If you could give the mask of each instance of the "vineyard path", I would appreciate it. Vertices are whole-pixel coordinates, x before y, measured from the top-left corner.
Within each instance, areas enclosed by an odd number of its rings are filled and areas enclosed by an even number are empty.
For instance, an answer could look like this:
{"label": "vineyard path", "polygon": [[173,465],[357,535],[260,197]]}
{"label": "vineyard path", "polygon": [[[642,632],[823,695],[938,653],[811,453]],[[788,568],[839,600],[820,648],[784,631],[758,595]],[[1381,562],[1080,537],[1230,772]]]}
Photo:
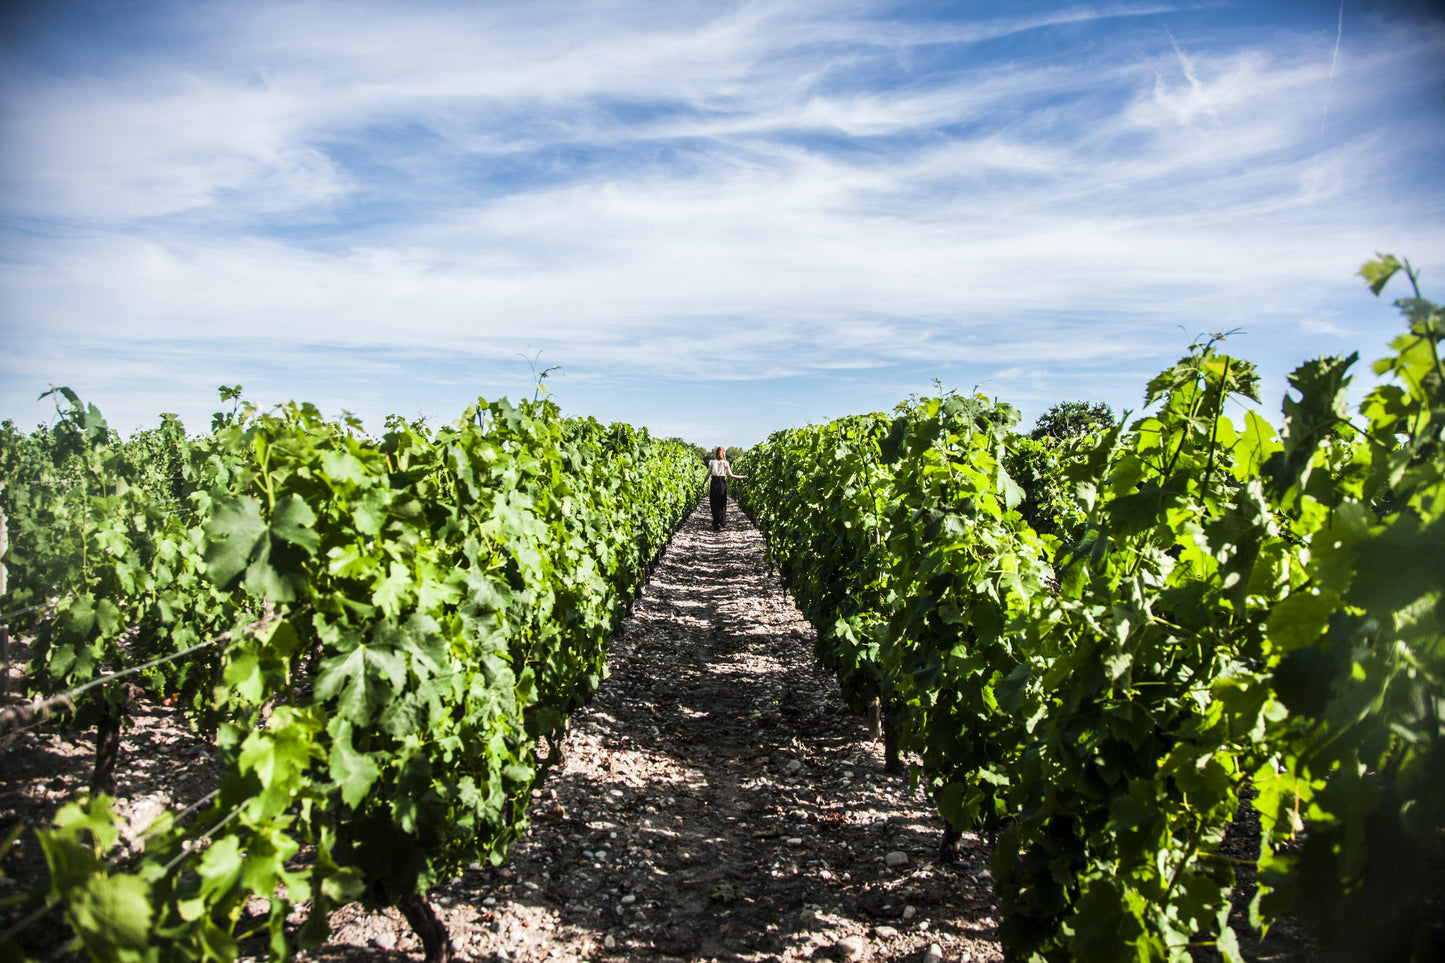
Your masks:
{"label": "vineyard path", "polygon": [[[694,512],[680,528],[611,646],[610,677],[570,724],[564,759],[533,797],[533,827],[501,868],[477,867],[431,895],[462,960],[742,960],[833,959],[924,960],[931,950],[945,960],[1000,960],[986,855],[966,835],[959,864],[935,864],[941,826],[920,793],[909,793],[907,777],[884,774],[881,744],[869,739],[865,720],[844,707],[832,676],[812,661],[813,632],[767,567],[760,532],[731,504],[728,525],[719,533],[704,508]],[[354,905],[335,914],[331,943],[305,958],[330,960],[419,959],[419,944],[397,912],[367,913]]]}

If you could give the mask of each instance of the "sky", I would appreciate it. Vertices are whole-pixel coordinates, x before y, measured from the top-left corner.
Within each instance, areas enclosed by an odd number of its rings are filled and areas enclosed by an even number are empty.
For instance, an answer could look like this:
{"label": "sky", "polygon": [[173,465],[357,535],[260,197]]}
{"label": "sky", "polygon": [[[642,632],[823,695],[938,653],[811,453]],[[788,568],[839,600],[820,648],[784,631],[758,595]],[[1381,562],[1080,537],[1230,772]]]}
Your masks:
{"label": "sky", "polygon": [[1265,412],[1278,424],[1286,373],[1311,356],[1356,352],[1373,361],[1404,326],[1390,299],[1373,297],[1355,271],[1378,251],[1410,258],[1426,295],[1445,301],[1445,4],[1424,2],[964,2],[596,0],[585,2],[12,1],[0,6],[0,417],[27,428],[55,417],[49,386],[67,384],[125,434],[177,412],[191,431],[206,430],[220,385],[239,385],[258,406],[308,400],[333,417],[348,410],[376,433],[389,413],[446,425],[478,397],[532,398],[538,373],[564,413],[626,422],[703,445],[751,445],[776,429],[891,408],[913,395],[978,391],[1020,408],[1024,428],[1057,401],[1087,400],[1138,413],[1147,380],[1210,332],[1235,331],[1223,348],[1260,366]]}

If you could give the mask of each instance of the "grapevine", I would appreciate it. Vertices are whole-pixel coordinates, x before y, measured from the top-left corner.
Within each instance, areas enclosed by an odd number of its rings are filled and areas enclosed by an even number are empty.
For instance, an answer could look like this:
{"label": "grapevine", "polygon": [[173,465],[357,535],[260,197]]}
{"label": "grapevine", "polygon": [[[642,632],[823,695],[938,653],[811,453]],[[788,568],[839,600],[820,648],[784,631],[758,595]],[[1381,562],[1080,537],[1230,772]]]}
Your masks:
{"label": "grapevine", "polygon": [[[104,792],[63,809],[39,835],[51,868],[49,895],[93,959],[235,959],[243,939],[264,934],[275,960],[325,940],[329,911],[349,901],[398,906],[417,929],[432,959],[448,958],[451,945],[423,896],[473,861],[499,862],[526,826],[526,800],[542,772],[537,741],[558,741],[568,713],[586,699],[605,671],[606,640],[645,572],[691,504],[700,470],[688,448],[628,428],[560,418],[554,404],[479,403],[435,435],[395,419],[379,441],[296,403],[263,413],[246,404],[217,419],[212,435],[180,448],[181,473],[165,472],[157,485],[116,483],[127,453],[96,413],[65,388],[57,471],[38,474],[59,507],[41,520],[21,501],[6,505],[27,536],[69,528],[75,552],[56,552],[50,569],[23,570],[21,602],[46,593],[59,599],[53,612],[37,612],[37,693],[73,707],[77,723],[92,703],[124,710],[123,685],[138,677],[159,696],[181,691],[198,729],[214,731],[228,772],[213,800],[187,822],[162,816],[138,857],[120,858],[116,817]],[[6,457],[18,461],[51,441],[10,432]],[[262,921],[243,912],[256,895],[270,902]],[[298,906],[308,907],[306,924],[296,931],[286,919]]]}
{"label": "grapevine", "polygon": [[1230,399],[1258,403],[1258,379],[1250,363],[1218,351],[1224,335],[1207,338],[1147,386],[1148,415],[1063,443],[1025,439],[1011,431],[1016,412],[981,396],[914,399],[894,412],[777,433],[748,453],[739,497],[765,530],[774,562],[818,630],[821,650],[847,688],[864,675],[889,697],[903,748],[917,753],[919,777],[953,832],[971,827],[998,834],[992,868],[1005,914],[1000,934],[1011,959],[1186,959],[1197,945],[1240,959],[1229,916],[1234,869],[1217,851],[1243,800],[1250,796],[1265,828],[1252,921],[1257,928],[1290,911],[1343,956],[1428,960],[1441,949],[1426,910],[1427,858],[1445,822],[1441,623],[1445,405],[1441,307],[1421,298],[1409,263],[1383,257],[1361,271],[1377,294],[1395,273],[1406,273],[1415,295],[1397,301],[1409,325],[1374,371],[1394,379],[1371,390],[1353,419],[1345,402],[1354,357],[1311,360],[1293,373],[1280,431],[1248,408],[1240,425],[1226,414]]}

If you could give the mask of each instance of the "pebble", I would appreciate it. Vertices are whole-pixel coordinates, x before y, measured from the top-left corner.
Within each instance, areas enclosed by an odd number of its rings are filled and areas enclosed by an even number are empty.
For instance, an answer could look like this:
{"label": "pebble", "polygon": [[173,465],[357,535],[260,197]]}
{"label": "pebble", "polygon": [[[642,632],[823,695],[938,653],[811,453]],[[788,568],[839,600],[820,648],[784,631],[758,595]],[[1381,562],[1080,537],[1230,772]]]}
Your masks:
{"label": "pebble", "polygon": [[802,837],[790,837],[786,839],[786,844],[790,846],[801,846],[803,842]]}
{"label": "pebble", "polygon": [[606,949],[614,949],[616,946],[616,941],[612,934],[607,934],[604,939],[603,944]]}
{"label": "pebble", "polygon": [[845,963],[855,963],[863,958],[866,948],[866,943],[861,937],[851,936],[842,939],[835,943],[833,949],[835,956]]}
{"label": "pebble", "polygon": [[938,943],[932,943],[929,947],[923,959],[925,963],[940,963],[943,959],[943,951],[941,947]]}
{"label": "pebble", "polygon": [[789,762],[785,768],[787,773],[791,775],[796,774],[804,767],[801,761],[794,759]]}
{"label": "pebble", "polygon": [[908,855],[904,852],[895,850],[888,853],[885,857],[885,864],[891,868],[899,868],[908,865],[909,861]]}
{"label": "pebble", "polygon": [[377,947],[383,950],[390,950],[394,948],[398,939],[395,934],[391,932],[382,932],[373,937],[371,942]]}
{"label": "pebble", "polygon": [[634,904],[637,900],[636,894],[630,893],[622,896],[620,902],[624,905],[629,905]]}
{"label": "pebble", "polygon": [[912,920],[917,913],[916,907],[906,904],[902,912],[902,918],[906,920]]}
{"label": "pebble", "polygon": [[874,927],[875,935],[880,939],[891,939],[899,936],[899,932],[895,927],[884,925]]}

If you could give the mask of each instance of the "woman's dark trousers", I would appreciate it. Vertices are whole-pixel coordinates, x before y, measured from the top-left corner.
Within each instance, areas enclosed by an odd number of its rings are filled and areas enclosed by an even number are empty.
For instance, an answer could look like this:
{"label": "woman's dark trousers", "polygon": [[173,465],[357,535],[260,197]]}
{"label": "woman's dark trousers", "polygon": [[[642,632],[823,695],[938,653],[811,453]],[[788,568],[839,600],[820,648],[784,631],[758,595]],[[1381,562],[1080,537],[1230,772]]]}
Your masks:
{"label": "woman's dark trousers", "polygon": [[727,500],[727,477],[713,476],[711,480],[710,495],[710,505],[713,518],[713,526],[715,530],[724,526]]}

